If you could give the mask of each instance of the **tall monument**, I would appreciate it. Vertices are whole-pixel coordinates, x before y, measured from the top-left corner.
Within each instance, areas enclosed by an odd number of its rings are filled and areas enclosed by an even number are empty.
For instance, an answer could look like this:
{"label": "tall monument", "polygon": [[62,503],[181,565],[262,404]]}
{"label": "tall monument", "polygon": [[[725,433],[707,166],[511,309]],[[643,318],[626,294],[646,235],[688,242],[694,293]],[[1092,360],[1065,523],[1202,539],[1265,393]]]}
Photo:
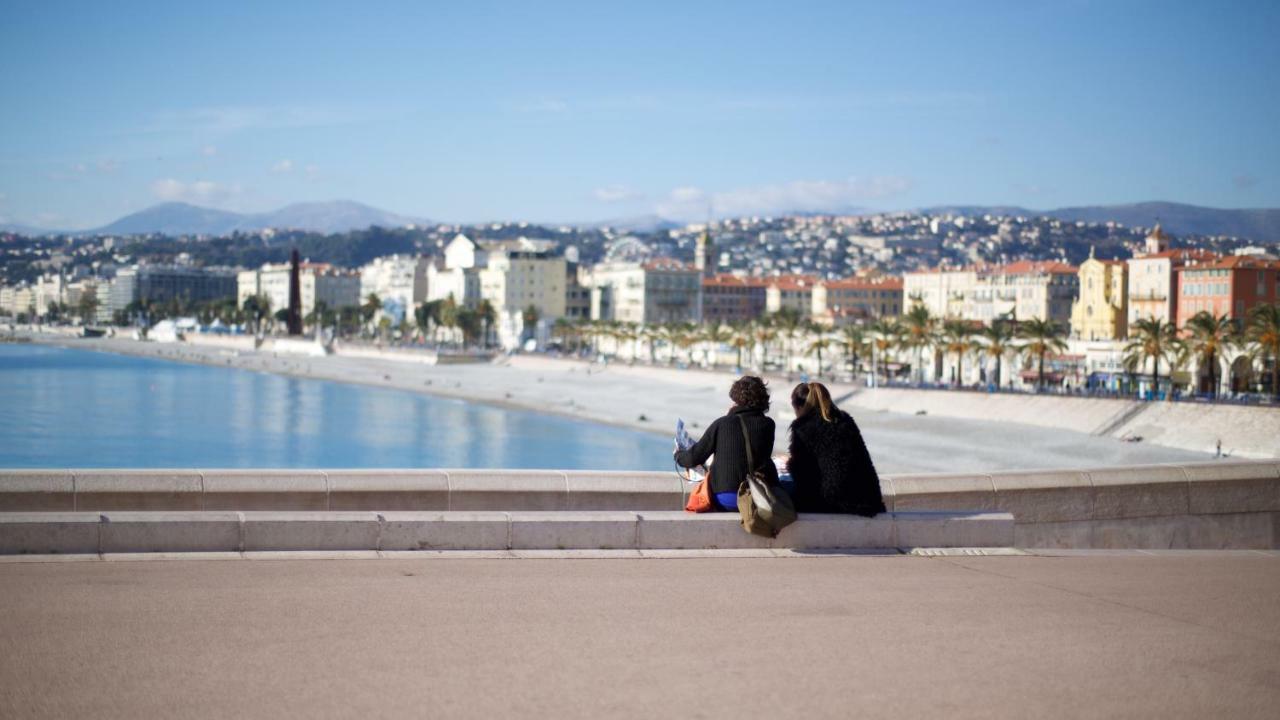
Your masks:
{"label": "tall monument", "polygon": [[300,262],[298,250],[294,248],[291,254],[291,261],[289,295],[289,302],[287,314],[287,328],[289,336],[300,336],[303,328],[302,321],[300,277]]}
{"label": "tall monument", "polygon": [[716,262],[713,256],[715,248],[714,243],[710,236],[708,226],[699,237],[697,241],[695,259],[695,267],[700,272],[703,277],[710,277],[715,275],[716,269]]}

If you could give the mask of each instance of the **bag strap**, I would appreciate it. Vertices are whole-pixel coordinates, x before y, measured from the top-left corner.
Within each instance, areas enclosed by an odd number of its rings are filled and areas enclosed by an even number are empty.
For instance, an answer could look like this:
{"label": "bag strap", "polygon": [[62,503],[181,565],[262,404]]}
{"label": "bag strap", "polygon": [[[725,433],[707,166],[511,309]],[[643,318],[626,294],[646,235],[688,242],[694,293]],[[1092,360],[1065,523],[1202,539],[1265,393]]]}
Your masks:
{"label": "bag strap", "polygon": [[751,472],[755,470],[755,463],[754,463],[750,440],[745,422],[745,421],[741,415],[737,416],[738,421],[739,420],[744,440],[746,451],[748,466],[748,472]]}

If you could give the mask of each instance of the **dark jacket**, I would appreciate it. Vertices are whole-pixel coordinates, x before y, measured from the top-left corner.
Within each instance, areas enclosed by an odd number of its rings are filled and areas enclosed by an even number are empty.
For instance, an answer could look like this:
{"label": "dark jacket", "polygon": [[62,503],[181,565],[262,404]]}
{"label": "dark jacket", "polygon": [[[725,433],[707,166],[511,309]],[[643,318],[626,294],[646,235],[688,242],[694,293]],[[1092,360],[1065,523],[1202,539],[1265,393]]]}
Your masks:
{"label": "dark jacket", "polygon": [[715,420],[690,449],[676,452],[675,458],[680,467],[691,468],[703,464],[711,455],[715,456],[710,471],[712,493],[731,493],[737,491],[747,472],[746,451],[739,416],[745,421],[755,463],[776,483],[776,468],[771,458],[774,442],[775,422],[758,409],[733,407],[728,414]]}
{"label": "dark jacket", "polygon": [[885,511],[878,476],[856,423],[846,412],[838,411],[831,422],[826,421],[815,411],[797,418],[791,425],[790,452],[787,468],[795,484],[795,503],[798,512],[856,514],[870,517]]}

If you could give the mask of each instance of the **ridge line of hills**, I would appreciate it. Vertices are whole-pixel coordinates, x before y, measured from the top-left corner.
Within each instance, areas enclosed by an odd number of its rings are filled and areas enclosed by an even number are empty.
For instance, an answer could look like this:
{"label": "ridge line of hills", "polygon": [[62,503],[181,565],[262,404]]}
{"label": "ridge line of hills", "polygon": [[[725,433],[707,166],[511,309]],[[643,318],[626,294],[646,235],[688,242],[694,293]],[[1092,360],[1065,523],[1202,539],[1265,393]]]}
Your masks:
{"label": "ridge line of hills", "polygon": [[[303,230],[329,234],[367,228],[371,226],[392,227],[436,224],[431,220],[397,214],[353,201],[296,203],[265,213],[239,213],[176,202],[163,203],[126,216],[104,226],[88,230],[63,232],[16,224],[0,225],[0,231],[31,235],[133,235],[157,233],[175,235],[224,235],[239,231],[256,231],[270,228]],[[1167,202],[1145,202],[1121,205],[1068,207],[1049,210],[1036,210],[1013,206],[947,205],[919,208],[913,212],[972,216],[995,215],[1057,218],[1064,221],[1115,222],[1130,227],[1151,227],[1158,221],[1166,231],[1176,235],[1221,235],[1245,238],[1259,242],[1280,242],[1280,208],[1222,209]],[[648,232],[679,227],[683,224],[658,215],[647,215],[575,225],[588,228],[610,227],[635,232]],[[774,216],[823,214],[814,212],[769,213]],[[846,211],[837,214],[873,214],[870,210]]]}

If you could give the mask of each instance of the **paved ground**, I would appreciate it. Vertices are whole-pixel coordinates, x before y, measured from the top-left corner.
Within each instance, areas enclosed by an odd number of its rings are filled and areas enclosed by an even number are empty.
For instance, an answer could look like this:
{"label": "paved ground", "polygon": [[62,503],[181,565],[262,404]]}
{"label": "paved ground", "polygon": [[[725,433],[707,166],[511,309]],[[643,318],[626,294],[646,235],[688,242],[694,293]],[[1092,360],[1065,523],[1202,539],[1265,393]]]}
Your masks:
{"label": "paved ground", "polygon": [[912,717],[1273,717],[1280,700],[1280,558],[1274,554],[1220,553],[1089,555],[1061,557],[868,557],[797,559],[575,560],[316,560],[0,563],[0,717],[187,717],[443,716]]}

